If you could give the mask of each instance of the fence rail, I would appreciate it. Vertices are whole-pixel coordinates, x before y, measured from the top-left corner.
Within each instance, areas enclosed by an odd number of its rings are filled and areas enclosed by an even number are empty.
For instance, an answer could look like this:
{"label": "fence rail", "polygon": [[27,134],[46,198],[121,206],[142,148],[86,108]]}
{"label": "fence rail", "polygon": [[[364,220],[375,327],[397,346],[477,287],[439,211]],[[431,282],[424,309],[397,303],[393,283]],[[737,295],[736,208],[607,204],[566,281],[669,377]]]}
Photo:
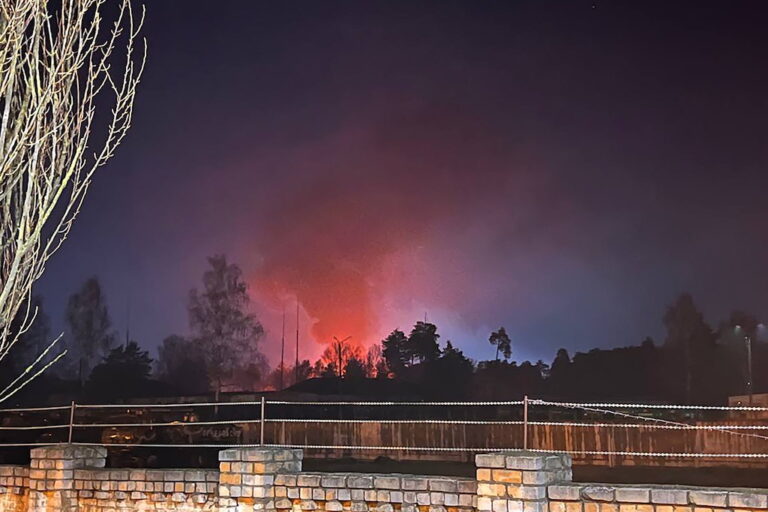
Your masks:
{"label": "fence rail", "polygon": [[[301,448],[326,452],[425,452],[465,454],[491,450],[524,448],[534,451],[559,451],[592,460],[596,457],[621,458],[671,458],[751,460],[768,458],[768,436],[760,433],[768,429],[768,422],[752,419],[750,423],[687,423],[675,420],[648,416],[647,411],[666,413],[685,411],[732,412],[767,412],[768,407],[683,405],[594,402],[590,403],[548,401],[526,397],[517,401],[416,401],[404,402],[382,401],[300,401],[268,400],[263,397],[258,401],[155,404],[78,404],[74,402],[66,406],[0,409],[0,419],[48,413],[62,416],[58,423],[0,425],[0,432],[68,431],[66,437],[43,442],[37,439],[24,440],[0,438],[0,447],[38,446],[60,442],[128,448],[223,448],[241,446],[267,446]],[[242,436],[237,443],[194,442],[190,433],[188,442],[133,442],[127,437],[122,442],[82,441],[92,431],[109,429],[168,430],[218,426],[240,428]],[[227,419],[190,419],[167,421],[107,421],[83,422],[77,411],[87,412],[121,410],[128,412],[208,408],[231,408],[236,406],[258,408],[250,417]],[[485,407],[511,407],[517,410],[515,419],[373,418],[343,418],[341,411],[345,408],[386,408],[390,411],[424,412],[423,407],[444,407],[467,411]],[[287,411],[317,414],[318,407],[337,408],[339,417],[269,417],[268,408],[280,409],[285,406],[294,406]],[[567,420],[559,421],[535,419],[542,411],[598,417],[596,421]]]}

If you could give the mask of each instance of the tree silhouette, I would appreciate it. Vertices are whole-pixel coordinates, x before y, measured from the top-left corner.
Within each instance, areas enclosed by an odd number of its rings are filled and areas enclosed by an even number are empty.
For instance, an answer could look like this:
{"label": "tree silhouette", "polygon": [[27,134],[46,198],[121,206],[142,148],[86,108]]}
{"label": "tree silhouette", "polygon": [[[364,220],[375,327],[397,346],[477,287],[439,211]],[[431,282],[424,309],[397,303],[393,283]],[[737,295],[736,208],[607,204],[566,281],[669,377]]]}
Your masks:
{"label": "tree silhouette", "polygon": [[394,329],[382,342],[382,355],[390,372],[396,375],[400,375],[406,366],[408,359],[407,349],[408,339],[402,330]]}
{"label": "tree silhouette", "polygon": [[383,356],[381,345],[377,344],[373,344],[368,349],[366,353],[365,364],[366,373],[368,377],[385,378],[388,376],[387,363]]}
{"label": "tree silhouette", "polygon": [[348,338],[340,339],[334,337],[334,340],[325,348],[318,361],[322,368],[326,369],[332,366],[333,370],[337,373],[337,376],[341,377],[345,371],[348,363],[350,359],[354,358],[359,361],[363,361],[362,349],[357,345],[350,343]]}
{"label": "tree silhouette", "polygon": [[152,361],[146,350],[142,350],[134,340],[124,346],[120,346],[112,350],[102,363],[96,366],[91,373],[86,389],[89,396],[106,399],[131,397],[144,395],[148,389],[149,379],[152,367]]}
{"label": "tree silhouette", "polygon": [[549,371],[548,387],[551,393],[558,397],[568,396],[563,392],[571,385],[571,359],[566,348],[560,348],[557,352]]}
{"label": "tree silhouette", "polygon": [[438,343],[439,336],[437,333],[437,329],[436,325],[426,322],[418,321],[414,326],[409,336],[406,351],[412,363],[415,359],[421,362],[427,362],[436,360],[440,355],[440,351]]}
{"label": "tree silhouette", "polygon": [[298,368],[293,368],[292,375],[296,376],[297,380],[294,384],[304,381],[312,377],[312,367],[309,360],[304,360],[299,363]]}
{"label": "tree silhouette", "polygon": [[425,377],[422,385],[432,396],[460,398],[468,393],[474,369],[473,363],[464,355],[462,351],[456,348],[448,341],[444,350],[439,358],[425,363]]}
{"label": "tree silhouette", "polygon": [[363,379],[367,376],[364,362],[359,359],[355,357],[351,357],[347,362],[344,371],[344,375],[346,379],[357,380]]}
{"label": "tree silhouette", "polygon": [[224,384],[239,370],[246,369],[253,365],[265,366],[265,360],[259,349],[258,344],[264,333],[263,327],[254,315],[248,311],[250,300],[241,270],[237,265],[228,263],[225,256],[220,255],[209,258],[210,269],[203,274],[203,290],[193,289],[190,293],[188,309],[193,338],[200,347],[205,361],[208,378],[218,398]]}
{"label": "tree silhouette", "polygon": [[205,360],[200,345],[191,340],[177,335],[172,335],[165,338],[158,349],[157,371],[159,379],[175,389],[181,393],[191,395],[205,393],[209,388],[209,382],[207,377]]}
{"label": "tree silhouette", "polygon": [[[135,16],[129,0],[123,0],[106,7],[102,1],[49,2],[44,1],[2,2],[0,9],[0,109],[3,113],[0,125],[0,265],[0,361],[6,357],[35,318],[35,311],[27,307],[34,285],[44,273],[46,264],[67,238],[89,190],[95,173],[111,158],[125,136],[132,120],[134,97],[145,62],[135,44],[144,16]],[[48,355],[58,336],[11,383],[9,389],[0,389],[0,402],[9,398],[61,357],[65,352]],[[23,328],[11,334],[11,322],[21,320]],[[116,15],[110,22],[108,12]]]}
{"label": "tree silhouette", "polygon": [[105,297],[97,278],[93,277],[85,281],[79,291],[70,296],[66,311],[66,318],[70,334],[69,345],[78,362],[77,374],[82,388],[94,364],[107,354],[114,341],[114,335]]}
{"label": "tree silhouette", "polygon": [[696,375],[697,369],[705,365],[705,361],[710,357],[715,344],[715,337],[711,328],[704,322],[702,314],[698,311],[690,294],[684,292],[667,310],[663,318],[663,322],[667,330],[667,336],[665,342],[665,347],[678,353],[682,359],[684,370],[684,394],[686,403],[691,403],[693,393],[694,381],[697,377],[701,378],[702,374]]}
{"label": "tree silhouette", "polygon": [[495,358],[498,362],[500,351],[503,355],[505,360],[509,360],[512,354],[511,341],[504,327],[500,327],[497,331],[492,332],[489,338],[490,344],[496,346],[496,354]]}
{"label": "tree silhouette", "polygon": [[[316,375],[313,367],[309,360],[304,360],[299,363],[298,368],[290,365],[285,365],[283,375],[281,380],[279,364],[275,367],[272,370],[262,382],[273,389],[279,390],[282,382],[283,389],[288,388],[296,384],[304,381]],[[319,359],[317,364],[322,365]],[[295,379],[298,375],[298,380]]]}

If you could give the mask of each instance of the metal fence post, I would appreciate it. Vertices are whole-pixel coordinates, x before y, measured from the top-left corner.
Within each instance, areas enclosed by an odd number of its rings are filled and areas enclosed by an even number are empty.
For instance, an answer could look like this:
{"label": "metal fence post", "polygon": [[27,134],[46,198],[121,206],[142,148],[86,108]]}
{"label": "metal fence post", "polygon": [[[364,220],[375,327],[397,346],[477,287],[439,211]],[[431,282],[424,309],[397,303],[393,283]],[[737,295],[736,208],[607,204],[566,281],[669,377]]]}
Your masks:
{"label": "metal fence post", "polygon": [[523,449],[528,449],[528,396],[525,394],[523,402],[523,426],[524,430],[523,435]]}
{"label": "metal fence post", "polygon": [[74,399],[72,402],[71,400],[70,414],[68,434],[68,443],[72,444],[73,436],[73,431],[75,411],[76,405]]}
{"label": "metal fence post", "polygon": [[264,446],[265,434],[265,398],[262,394],[261,401],[260,427],[260,445]]}

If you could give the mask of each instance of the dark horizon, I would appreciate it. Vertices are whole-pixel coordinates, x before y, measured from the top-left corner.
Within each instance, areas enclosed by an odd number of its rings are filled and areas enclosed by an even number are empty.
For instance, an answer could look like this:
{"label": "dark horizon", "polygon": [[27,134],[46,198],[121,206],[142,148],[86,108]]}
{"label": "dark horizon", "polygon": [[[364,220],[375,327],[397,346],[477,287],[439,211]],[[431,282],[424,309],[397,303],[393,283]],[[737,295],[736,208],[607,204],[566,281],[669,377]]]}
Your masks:
{"label": "dark horizon", "polygon": [[65,300],[90,275],[100,276],[116,328],[124,330],[129,302],[131,337],[153,350],[167,335],[187,332],[186,307],[188,289],[198,285],[209,255],[224,253],[244,270],[256,302],[254,310],[269,330],[266,353],[275,364],[283,305],[292,311],[297,293],[302,304],[302,341],[311,360],[324,348],[309,337],[347,336],[371,345],[396,327],[407,329],[426,313],[442,335],[477,360],[494,357],[487,335],[502,324],[511,333],[514,359],[552,361],[556,350],[637,345],[647,336],[663,342],[662,314],[681,292],[689,291],[713,327],[737,308],[768,319],[766,218],[768,79],[766,68],[768,12],[761,3],[679,2],[587,2],[401,2],[254,3],[157,2],[147,6],[148,65],[137,99],[133,125],[124,145],[96,179],[70,237],[50,263],[38,289],[57,329],[62,329]]}

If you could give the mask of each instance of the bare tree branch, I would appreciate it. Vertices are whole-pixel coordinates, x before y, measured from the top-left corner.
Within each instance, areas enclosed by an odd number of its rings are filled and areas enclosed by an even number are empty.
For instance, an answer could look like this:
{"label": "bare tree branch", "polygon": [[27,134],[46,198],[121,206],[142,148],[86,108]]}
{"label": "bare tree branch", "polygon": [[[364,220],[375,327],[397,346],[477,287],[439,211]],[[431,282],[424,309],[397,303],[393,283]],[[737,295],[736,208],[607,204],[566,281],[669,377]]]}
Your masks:
{"label": "bare tree branch", "polygon": [[[0,187],[0,362],[34,321],[35,313],[30,307],[32,286],[42,275],[47,261],[65,240],[78,213],[96,170],[107,162],[124,138],[131,123],[135,93],[144,68],[146,53],[146,41],[137,57],[136,42],[144,17],[144,9],[137,17],[129,0],[116,0],[117,14],[114,24],[105,25],[101,14],[106,0],[63,0],[59,3],[45,0],[0,0]],[[7,398],[53,363],[46,356],[59,337],[0,394],[0,401]],[[94,136],[97,111],[109,102],[113,102],[101,142]],[[118,51],[122,53],[119,73],[111,66]],[[22,316],[21,329],[12,331],[11,324],[18,314]],[[103,34],[104,26],[111,27]]]}

